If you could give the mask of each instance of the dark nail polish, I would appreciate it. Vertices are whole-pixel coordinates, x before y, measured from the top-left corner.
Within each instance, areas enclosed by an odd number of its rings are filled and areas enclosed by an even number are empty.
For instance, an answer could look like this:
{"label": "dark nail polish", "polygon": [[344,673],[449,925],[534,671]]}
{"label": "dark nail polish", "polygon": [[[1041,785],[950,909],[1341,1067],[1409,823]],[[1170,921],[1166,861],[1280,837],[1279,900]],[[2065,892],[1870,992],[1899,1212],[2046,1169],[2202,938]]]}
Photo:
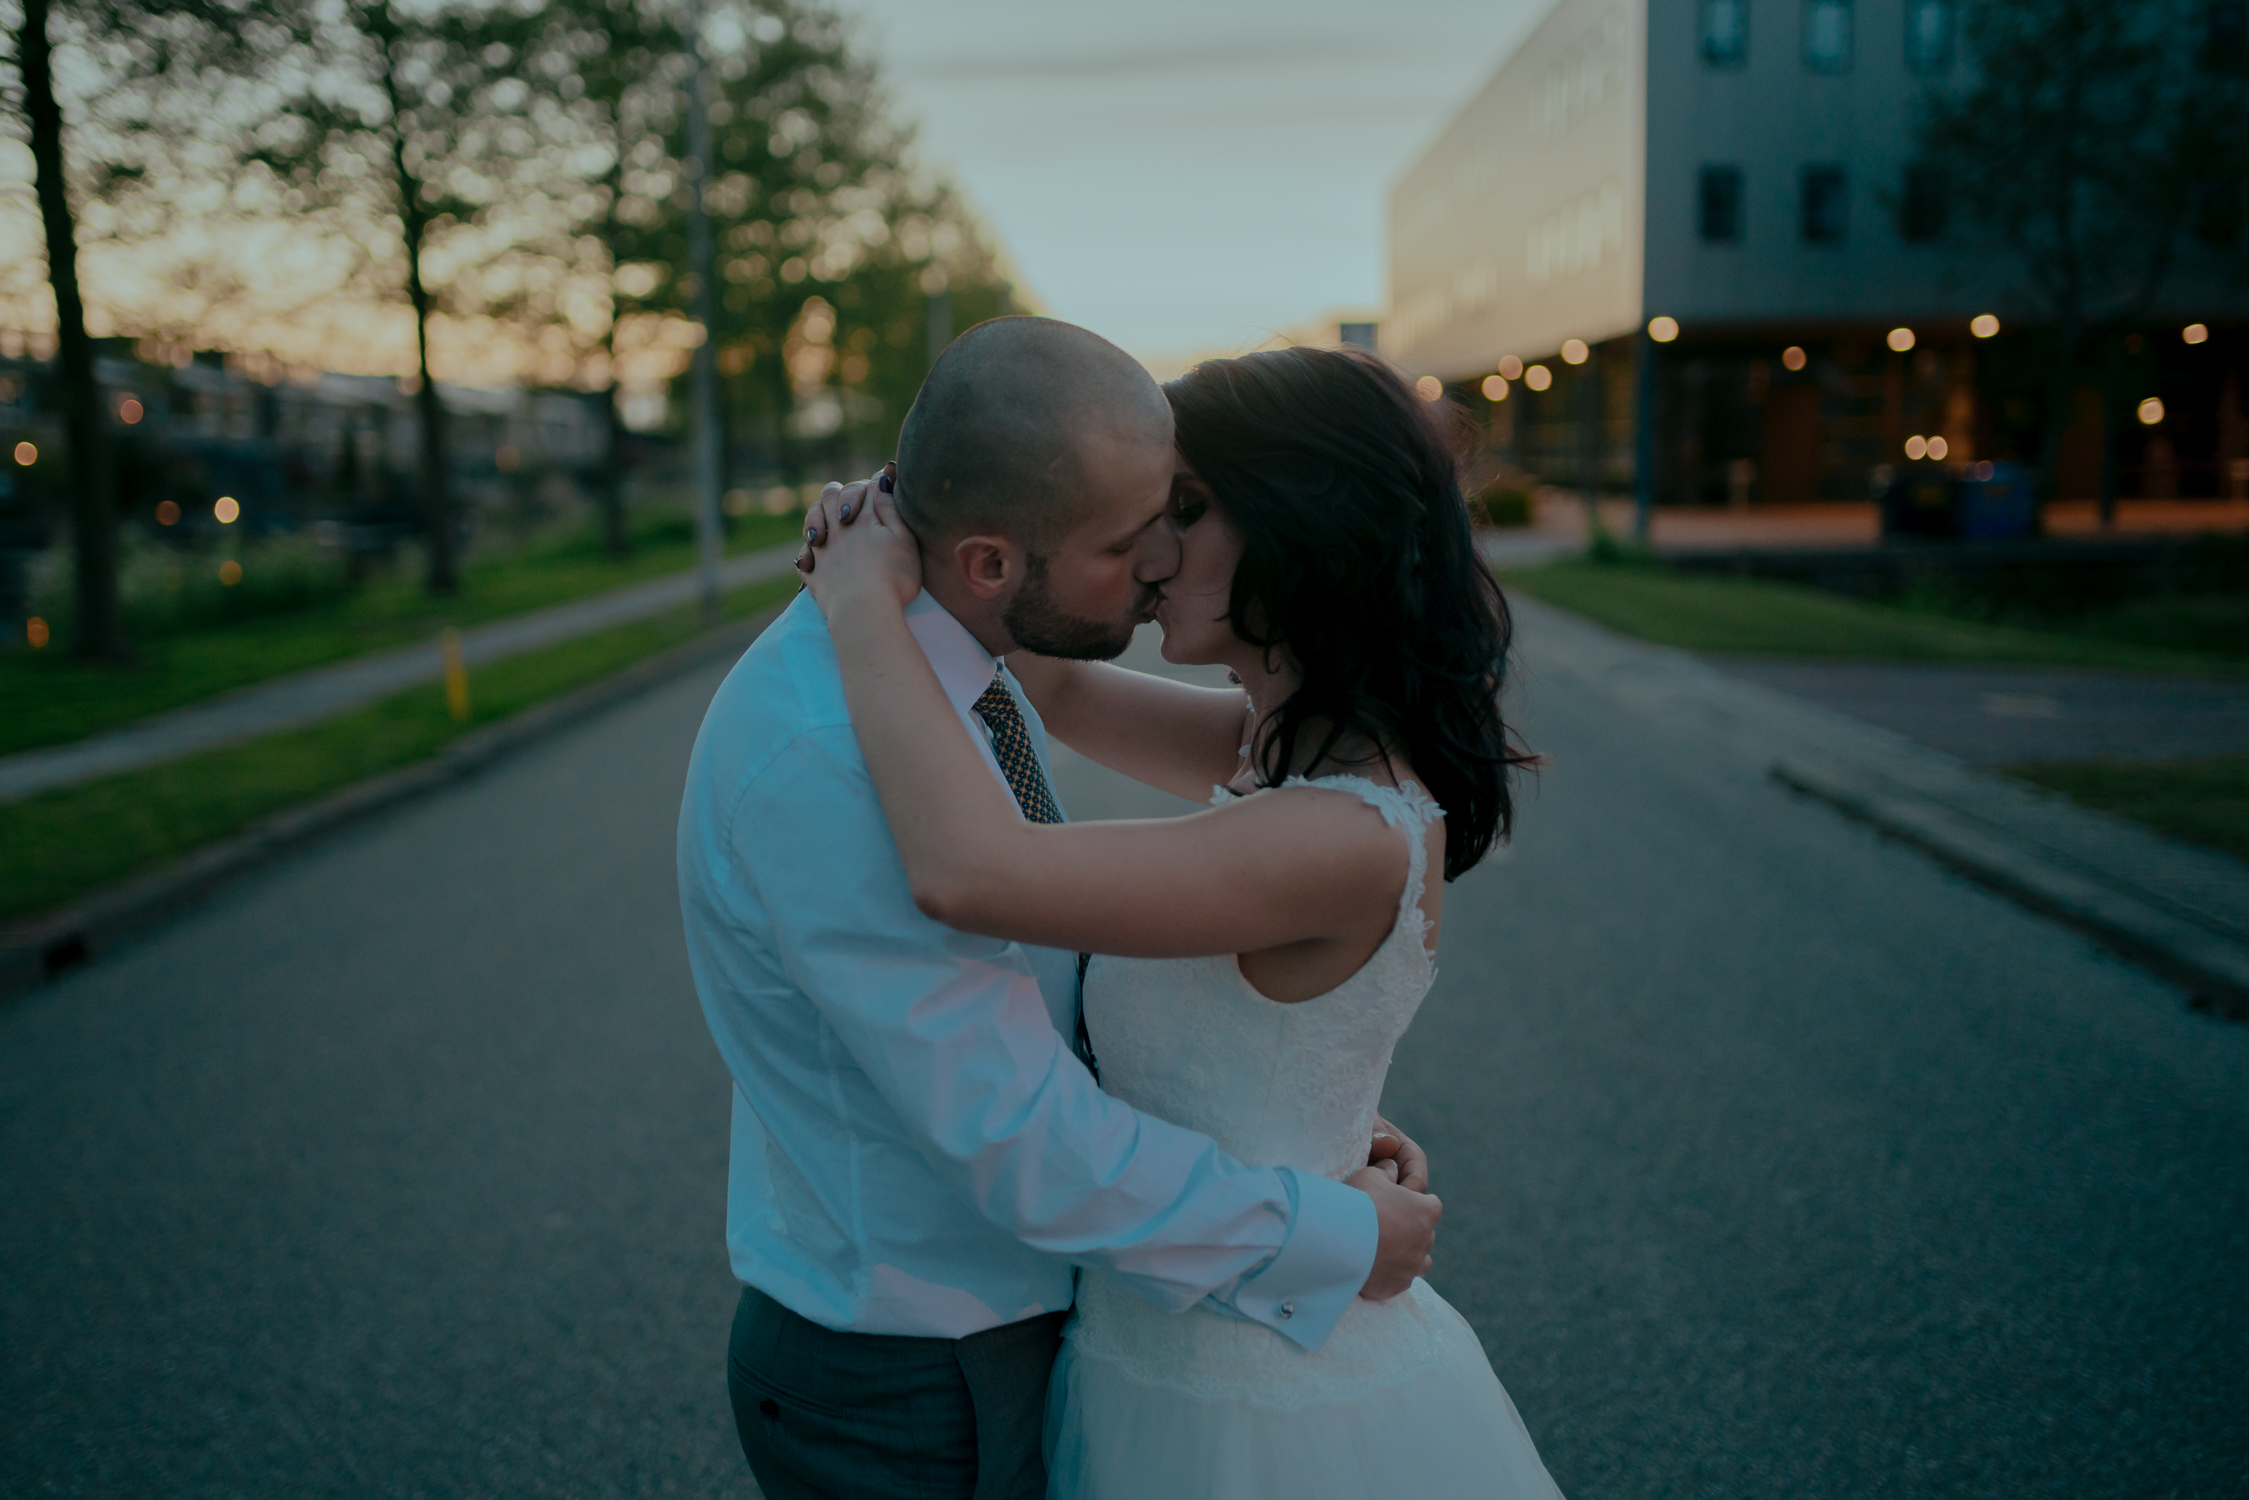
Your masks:
{"label": "dark nail polish", "polygon": [[894,488],[891,476],[886,472],[878,480],[879,487],[884,494],[892,493]]}

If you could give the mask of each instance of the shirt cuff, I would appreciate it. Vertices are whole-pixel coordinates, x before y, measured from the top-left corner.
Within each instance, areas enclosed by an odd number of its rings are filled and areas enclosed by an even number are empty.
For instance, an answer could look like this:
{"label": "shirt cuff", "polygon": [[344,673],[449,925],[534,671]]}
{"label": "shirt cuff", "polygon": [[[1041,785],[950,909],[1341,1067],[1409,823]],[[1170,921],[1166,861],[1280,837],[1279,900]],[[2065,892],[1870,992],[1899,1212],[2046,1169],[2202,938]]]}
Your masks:
{"label": "shirt cuff", "polygon": [[1291,1230],[1278,1253],[1266,1266],[1240,1284],[1232,1301],[1239,1315],[1267,1325],[1310,1351],[1318,1350],[1361,1289],[1374,1265],[1379,1239],[1379,1222],[1372,1197],[1360,1190],[1326,1178],[1284,1167],[1276,1169],[1286,1185],[1291,1205]]}

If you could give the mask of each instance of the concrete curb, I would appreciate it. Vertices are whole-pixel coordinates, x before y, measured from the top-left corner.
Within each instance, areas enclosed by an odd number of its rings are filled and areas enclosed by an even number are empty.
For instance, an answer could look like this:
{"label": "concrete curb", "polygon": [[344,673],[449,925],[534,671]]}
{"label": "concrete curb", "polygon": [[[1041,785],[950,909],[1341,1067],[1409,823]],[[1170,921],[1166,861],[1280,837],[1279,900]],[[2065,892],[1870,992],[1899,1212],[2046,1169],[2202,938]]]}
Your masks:
{"label": "concrete curb", "polygon": [[270,815],[226,840],[189,854],[174,865],[108,887],[64,908],[0,928],[0,1001],[31,989],[120,946],[132,936],[206,899],[225,884],[352,822],[475,774],[504,757],[714,659],[741,653],[785,607],[785,603],[721,626],[592,683],[464,736],[430,758]]}
{"label": "concrete curb", "polygon": [[1949,868],[2035,912],[2073,927],[2187,991],[2196,1008],[2249,1020],[2249,865],[2225,855],[2168,839],[2032,787],[1975,770],[1956,758],[1828,709],[1732,676],[1681,651],[1639,643],[1518,594],[1512,597],[1533,667],[1550,667],[1587,681],[1622,706],[1661,718],[1779,783],[1926,853]]}

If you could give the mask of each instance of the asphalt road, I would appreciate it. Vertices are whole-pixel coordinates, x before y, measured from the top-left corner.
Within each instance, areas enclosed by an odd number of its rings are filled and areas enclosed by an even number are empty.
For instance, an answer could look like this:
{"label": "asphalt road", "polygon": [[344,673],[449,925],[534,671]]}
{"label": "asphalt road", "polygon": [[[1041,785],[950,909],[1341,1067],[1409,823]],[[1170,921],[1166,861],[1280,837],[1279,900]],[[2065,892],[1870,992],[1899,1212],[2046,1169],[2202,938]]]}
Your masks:
{"label": "asphalt road", "polygon": [[[2176,992],[1656,723],[1631,718],[1567,675],[1539,672],[1534,649],[1523,722],[1552,764],[1525,797],[1516,848],[1449,889],[1439,986],[1400,1051],[1385,1103],[1431,1149],[1448,1209],[1435,1284],[1473,1320],[1558,1480],[1572,1496],[2211,1495],[2249,1490],[2249,1029],[2190,1013]],[[671,827],[689,740],[718,674],[707,670],[239,885],[151,940],[0,1011],[0,1493],[180,1496],[750,1494],[723,1399],[722,1346],[733,1294],[721,1247],[726,1085],[688,988],[670,872]],[[1178,805],[1066,760],[1055,778],[1075,817]]]}

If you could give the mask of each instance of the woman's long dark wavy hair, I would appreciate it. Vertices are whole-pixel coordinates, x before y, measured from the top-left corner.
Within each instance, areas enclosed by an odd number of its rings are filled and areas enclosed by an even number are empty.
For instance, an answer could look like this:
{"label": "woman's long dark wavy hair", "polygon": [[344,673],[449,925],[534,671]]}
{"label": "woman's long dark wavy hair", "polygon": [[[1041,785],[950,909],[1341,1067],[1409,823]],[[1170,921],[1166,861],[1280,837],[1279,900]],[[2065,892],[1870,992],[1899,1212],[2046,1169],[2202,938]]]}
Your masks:
{"label": "woman's long dark wavy hair", "polygon": [[1255,768],[1265,785],[1333,759],[1349,740],[1371,743],[1382,758],[1401,756],[1447,815],[1446,880],[1468,871],[1512,831],[1511,771],[1532,758],[1510,747],[1498,703],[1512,627],[1506,603],[1475,547],[1451,445],[1433,410],[1388,365],[1365,351],[1294,348],[1204,362],[1164,387],[1176,418],[1178,446],[1246,544],[1231,585],[1230,624],[1245,642],[1286,653],[1300,673],[1299,686],[1267,721]]}

